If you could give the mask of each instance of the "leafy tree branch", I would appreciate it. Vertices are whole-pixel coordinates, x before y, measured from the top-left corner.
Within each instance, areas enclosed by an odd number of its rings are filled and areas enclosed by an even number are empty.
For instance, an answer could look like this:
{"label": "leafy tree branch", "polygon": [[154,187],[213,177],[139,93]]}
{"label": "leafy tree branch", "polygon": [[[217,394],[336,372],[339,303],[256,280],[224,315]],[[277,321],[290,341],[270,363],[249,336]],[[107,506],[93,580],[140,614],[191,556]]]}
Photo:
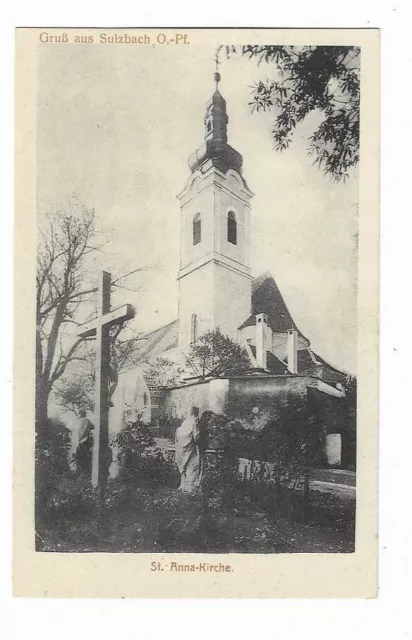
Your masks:
{"label": "leafy tree branch", "polygon": [[353,46],[297,46],[245,45],[241,47],[229,46],[219,47],[218,52],[225,51],[227,59],[234,55],[242,55],[257,62],[258,66],[267,65],[267,71],[272,71],[273,79],[262,79],[255,83],[249,103],[252,113],[269,112],[274,115],[272,134],[275,150],[283,151],[289,148],[298,125],[314,111],[322,116],[322,120],[308,140],[307,150],[313,161],[328,176],[337,181],[344,180],[349,176],[349,171],[359,163],[360,74],[360,48]]}

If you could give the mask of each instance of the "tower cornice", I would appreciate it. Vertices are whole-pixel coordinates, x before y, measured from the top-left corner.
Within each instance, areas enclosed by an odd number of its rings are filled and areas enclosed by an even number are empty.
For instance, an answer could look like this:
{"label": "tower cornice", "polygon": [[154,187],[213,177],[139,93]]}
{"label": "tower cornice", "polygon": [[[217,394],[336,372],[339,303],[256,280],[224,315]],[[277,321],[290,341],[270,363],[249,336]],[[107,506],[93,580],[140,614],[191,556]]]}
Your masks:
{"label": "tower cornice", "polygon": [[226,267],[228,269],[234,272],[242,275],[252,280],[251,270],[243,264],[225,256],[222,254],[214,250],[201,258],[190,263],[181,268],[179,271],[177,279],[179,280],[183,278],[199,268],[211,263]]}
{"label": "tower cornice", "polygon": [[[204,173],[199,171],[192,175],[188,181],[183,191],[178,194],[177,198],[184,204],[188,203],[197,193],[201,193],[204,190],[213,186],[235,197],[248,206],[251,198],[255,195],[245,184],[245,182],[241,175],[233,170],[229,170],[226,174],[212,166]],[[236,188],[229,188],[227,182],[232,174],[238,181],[239,186]],[[198,188],[192,189],[196,180],[199,184]]]}

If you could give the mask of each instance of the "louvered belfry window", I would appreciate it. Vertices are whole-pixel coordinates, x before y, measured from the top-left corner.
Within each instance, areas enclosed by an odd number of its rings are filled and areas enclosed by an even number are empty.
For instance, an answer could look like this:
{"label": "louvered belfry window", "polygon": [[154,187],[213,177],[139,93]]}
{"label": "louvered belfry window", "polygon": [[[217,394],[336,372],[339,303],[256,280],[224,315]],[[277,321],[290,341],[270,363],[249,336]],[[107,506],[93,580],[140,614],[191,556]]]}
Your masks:
{"label": "louvered belfry window", "polygon": [[201,241],[201,217],[200,213],[196,213],[193,219],[193,245],[199,244]]}
{"label": "louvered belfry window", "polygon": [[231,211],[229,211],[227,221],[227,234],[228,242],[233,244],[236,245],[237,243],[237,224],[235,214]]}

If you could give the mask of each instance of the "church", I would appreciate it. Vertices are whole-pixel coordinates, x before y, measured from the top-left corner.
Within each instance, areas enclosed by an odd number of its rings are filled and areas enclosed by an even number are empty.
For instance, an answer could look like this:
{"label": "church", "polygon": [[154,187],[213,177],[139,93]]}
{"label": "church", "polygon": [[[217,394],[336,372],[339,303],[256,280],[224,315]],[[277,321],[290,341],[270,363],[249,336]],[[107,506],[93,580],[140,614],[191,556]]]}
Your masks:
{"label": "church", "polygon": [[187,379],[156,394],[142,371],[122,376],[113,399],[117,409],[111,416],[111,429],[117,431],[122,424],[124,407],[134,405],[146,422],[161,420],[178,421],[183,418],[191,404],[197,404],[201,410],[209,409],[223,413],[229,404],[247,406],[256,413],[293,394],[305,397],[315,394],[328,433],[331,464],[340,464],[342,427],[335,416],[340,414],[339,403],[344,402],[346,374],[331,366],[312,350],[309,340],[296,325],[273,277],[269,272],[253,278],[250,265],[250,230],[253,219],[251,208],[253,196],[242,170],[243,158],[228,142],[228,116],[226,102],[219,90],[220,74],[214,74],[216,88],[206,107],[204,122],[204,142],[189,158],[190,176],[179,197],[181,213],[181,246],[180,251],[178,319],[146,335],[140,356],[142,366],[160,356],[175,362],[181,361],[200,335],[217,328],[245,349],[250,359],[250,371],[241,376],[203,380]]}

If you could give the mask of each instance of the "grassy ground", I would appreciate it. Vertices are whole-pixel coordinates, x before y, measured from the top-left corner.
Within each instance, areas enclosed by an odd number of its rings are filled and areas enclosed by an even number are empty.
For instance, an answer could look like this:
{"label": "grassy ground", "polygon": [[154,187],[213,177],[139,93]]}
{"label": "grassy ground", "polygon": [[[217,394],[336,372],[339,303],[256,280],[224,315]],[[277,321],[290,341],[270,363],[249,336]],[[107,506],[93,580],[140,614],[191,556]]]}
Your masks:
{"label": "grassy ground", "polygon": [[354,504],[338,502],[334,498],[312,492],[310,510],[303,516],[296,501],[272,504],[267,498],[263,506],[250,493],[226,505],[213,499],[201,504],[191,501],[183,502],[176,489],[147,487],[134,488],[111,483],[104,515],[100,519],[95,511],[93,499],[67,500],[37,517],[36,547],[38,551],[79,552],[138,552],[282,553],[338,553],[354,551]]}

